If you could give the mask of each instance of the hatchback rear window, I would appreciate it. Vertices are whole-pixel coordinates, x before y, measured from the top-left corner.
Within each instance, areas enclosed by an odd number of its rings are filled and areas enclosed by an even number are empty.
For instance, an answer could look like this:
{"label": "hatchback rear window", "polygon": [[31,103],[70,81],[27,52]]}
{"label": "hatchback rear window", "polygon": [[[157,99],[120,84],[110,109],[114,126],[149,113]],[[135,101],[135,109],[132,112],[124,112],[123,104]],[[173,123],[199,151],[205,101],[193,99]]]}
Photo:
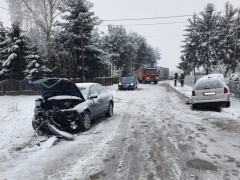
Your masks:
{"label": "hatchback rear window", "polygon": [[221,82],[219,81],[221,80],[215,79],[210,79],[206,80],[198,82],[195,88],[195,90],[211,89],[223,88],[223,86]]}

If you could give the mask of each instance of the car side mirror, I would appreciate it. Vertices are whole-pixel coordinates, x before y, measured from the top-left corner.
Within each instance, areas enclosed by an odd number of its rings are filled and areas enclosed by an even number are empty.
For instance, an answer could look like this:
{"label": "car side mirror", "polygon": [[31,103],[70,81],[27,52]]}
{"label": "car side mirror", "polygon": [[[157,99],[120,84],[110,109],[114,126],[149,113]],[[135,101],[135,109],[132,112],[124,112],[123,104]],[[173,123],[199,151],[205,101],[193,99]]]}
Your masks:
{"label": "car side mirror", "polygon": [[91,99],[97,98],[99,96],[96,94],[92,94],[88,97]]}

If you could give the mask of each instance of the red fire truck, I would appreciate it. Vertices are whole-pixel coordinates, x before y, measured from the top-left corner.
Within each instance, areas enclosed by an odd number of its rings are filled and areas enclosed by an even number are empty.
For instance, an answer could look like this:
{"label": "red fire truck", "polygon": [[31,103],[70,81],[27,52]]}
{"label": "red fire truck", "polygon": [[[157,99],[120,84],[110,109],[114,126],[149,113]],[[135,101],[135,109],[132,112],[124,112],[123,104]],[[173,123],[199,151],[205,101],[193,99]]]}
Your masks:
{"label": "red fire truck", "polygon": [[154,82],[152,83],[157,84],[159,80],[159,69],[156,67],[142,67],[144,68],[140,68],[137,74],[138,79],[139,83],[149,83]]}

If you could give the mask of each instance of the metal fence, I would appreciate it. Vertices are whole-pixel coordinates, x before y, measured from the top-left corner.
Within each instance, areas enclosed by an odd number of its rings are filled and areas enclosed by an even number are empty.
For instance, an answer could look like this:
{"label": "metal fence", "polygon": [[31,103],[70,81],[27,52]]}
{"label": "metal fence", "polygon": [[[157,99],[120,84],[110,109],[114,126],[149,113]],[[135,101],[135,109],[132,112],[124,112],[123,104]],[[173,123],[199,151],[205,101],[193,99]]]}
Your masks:
{"label": "metal fence", "polygon": [[189,86],[193,87],[195,83],[198,79],[202,77],[202,75],[198,75],[200,76],[186,76],[184,80],[184,84]]}
{"label": "metal fence", "polygon": [[28,80],[24,80],[20,81],[11,79],[9,80],[5,80],[0,82],[0,95],[34,95],[38,94],[36,89],[33,85],[29,84],[29,82]]}
{"label": "metal fence", "polygon": [[[22,80],[22,81],[10,79],[11,80],[8,80],[0,81],[0,96],[5,95],[10,95],[14,96],[19,95],[38,95],[37,89],[27,80]],[[118,82],[118,78],[106,77],[98,77],[94,79],[88,79],[84,82],[95,82],[100,84],[104,86],[108,86]],[[81,79],[75,78],[73,79],[68,79],[71,81],[75,83],[81,83]]]}
{"label": "metal fence", "polygon": [[230,81],[228,85],[231,92],[234,92],[232,93],[236,94],[240,96],[240,81]]}

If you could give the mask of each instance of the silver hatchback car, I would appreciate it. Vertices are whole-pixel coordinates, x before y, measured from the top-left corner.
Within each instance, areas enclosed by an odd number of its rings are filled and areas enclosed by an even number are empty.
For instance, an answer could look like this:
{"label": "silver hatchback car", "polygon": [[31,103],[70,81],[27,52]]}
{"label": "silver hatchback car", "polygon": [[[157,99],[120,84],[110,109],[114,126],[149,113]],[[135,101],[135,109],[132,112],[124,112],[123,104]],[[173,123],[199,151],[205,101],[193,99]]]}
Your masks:
{"label": "silver hatchback car", "polygon": [[228,87],[225,82],[223,78],[209,76],[205,76],[205,77],[199,79],[194,86],[192,93],[192,107],[194,110],[197,106],[198,105],[205,104],[216,103],[220,105],[222,105],[226,107],[230,107],[230,92]]}

